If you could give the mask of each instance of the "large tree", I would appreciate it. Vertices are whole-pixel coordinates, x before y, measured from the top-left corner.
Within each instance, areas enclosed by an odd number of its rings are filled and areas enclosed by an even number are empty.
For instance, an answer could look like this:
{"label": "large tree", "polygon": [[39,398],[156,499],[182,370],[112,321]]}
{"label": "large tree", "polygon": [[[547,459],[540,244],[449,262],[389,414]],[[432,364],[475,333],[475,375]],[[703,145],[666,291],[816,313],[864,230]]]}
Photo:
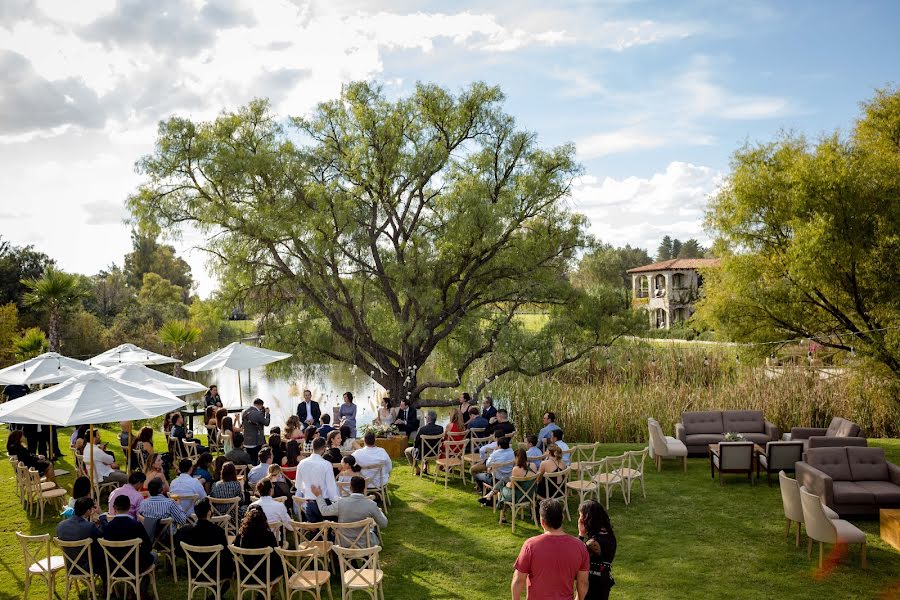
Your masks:
{"label": "large tree", "polygon": [[863,108],[864,113],[848,138],[835,133],[812,144],[800,136],[784,135],[774,142],[744,147],[734,155],[732,173],[709,207],[708,224],[717,237],[716,252],[724,257],[721,268],[708,273],[699,315],[712,325],[742,341],[768,341],[796,337],[815,338],[820,344],[847,351],[854,350],[896,376],[900,376],[900,296],[897,292],[900,269],[900,91],[882,89]]}
{"label": "large tree", "polygon": [[[477,83],[456,96],[435,85],[419,85],[410,97],[389,101],[378,86],[358,82],[345,88],[340,99],[320,104],[308,118],[277,119],[263,100],[203,124],[176,117],[160,124],[156,150],[138,164],[147,181],[128,202],[139,223],[168,229],[187,223],[210,235],[207,245],[226,291],[247,301],[247,309],[266,314],[266,333],[279,344],[311,360],[332,359],[360,367],[396,397],[419,402],[426,390],[457,387],[474,364],[480,367],[476,394],[491,378],[511,372],[537,374],[571,362],[622,334],[631,322],[613,297],[593,298],[571,286],[565,275],[584,240],[584,217],[570,213],[566,205],[572,178],[579,172],[572,145],[542,150],[533,133],[521,130],[501,109],[502,93],[496,88]],[[528,331],[515,316],[525,304],[549,307],[550,319],[539,331]]]}
{"label": "large tree", "polygon": [[0,304],[11,302],[16,303],[19,309],[27,308],[23,298],[28,289],[23,280],[39,278],[46,268],[53,265],[54,261],[44,253],[35,250],[33,246],[15,246],[0,237]]}
{"label": "large tree", "polygon": [[46,312],[48,316],[49,347],[52,352],[60,352],[61,330],[62,320],[65,312],[79,304],[80,300],[86,295],[78,276],[61,271],[52,266],[48,266],[39,278],[21,280],[28,290],[23,298],[25,304]]}
{"label": "large tree", "polygon": [[586,290],[590,293],[600,288],[607,288],[616,292],[621,299],[624,308],[630,306],[632,293],[632,277],[626,272],[630,269],[649,264],[653,261],[646,250],[641,248],[633,248],[629,245],[622,247],[615,247],[609,244],[597,243],[580,261],[577,269],[572,275],[573,284]]}
{"label": "large tree", "polygon": [[190,265],[177,255],[174,246],[159,243],[156,232],[151,233],[135,229],[132,233],[132,251],[125,255],[123,273],[128,284],[135,292],[141,289],[144,283],[144,276],[149,273],[155,273],[164,279],[181,288],[182,302],[188,303],[193,282]]}

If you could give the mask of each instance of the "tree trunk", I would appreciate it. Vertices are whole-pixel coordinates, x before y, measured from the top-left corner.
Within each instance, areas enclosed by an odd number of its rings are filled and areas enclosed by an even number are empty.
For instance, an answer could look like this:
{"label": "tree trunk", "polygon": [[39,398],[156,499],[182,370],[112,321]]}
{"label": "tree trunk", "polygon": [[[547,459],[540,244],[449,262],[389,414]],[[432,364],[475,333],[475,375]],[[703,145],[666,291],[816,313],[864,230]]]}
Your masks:
{"label": "tree trunk", "polygon": [[50,309],[48,322],[49,336],[49,348],[51,352],[59,352],[59,321],[60,317],[58,309],[52,308]]}

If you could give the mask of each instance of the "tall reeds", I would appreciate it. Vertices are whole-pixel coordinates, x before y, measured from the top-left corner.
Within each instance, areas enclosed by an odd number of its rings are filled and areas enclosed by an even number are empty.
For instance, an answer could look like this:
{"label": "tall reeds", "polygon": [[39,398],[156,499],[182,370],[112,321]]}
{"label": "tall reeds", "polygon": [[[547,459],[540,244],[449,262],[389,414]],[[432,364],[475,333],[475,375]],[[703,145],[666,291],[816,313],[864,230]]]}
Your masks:
{"label": "tall reeds", "polygon": [[505,378],[493,383],[488,391],[500,404],[509,407],[513,421],[521,432],[540,429],[542,413],[552,409],[570,441],[641,442],[647,439],[646,418],[655,417],[670,434],[684,411],[728,409],[762,409],[767,419],[788,432],[792,426],[826,426],[833,415],[841,416],[857,422],[868,437],[886,437],[900,434],[900,387],[897,382],[869,377],[851,370],[825,379],[817,369],[791,368],[774,371],[754,360],[754,364],[741,363],[733,350],[662,349],[637,346],[626,346],[607,353],[599,352],[589,359],[547,376]]}

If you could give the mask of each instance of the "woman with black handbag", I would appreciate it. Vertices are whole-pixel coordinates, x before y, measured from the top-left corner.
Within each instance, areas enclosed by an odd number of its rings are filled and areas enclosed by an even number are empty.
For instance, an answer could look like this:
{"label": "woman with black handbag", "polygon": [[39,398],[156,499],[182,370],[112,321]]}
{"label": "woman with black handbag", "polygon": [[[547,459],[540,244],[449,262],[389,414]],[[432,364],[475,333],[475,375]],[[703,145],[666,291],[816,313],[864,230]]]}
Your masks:
{"label": "woman with black handbag", "polygon": [[589,584],[588,593],[584,600],[608,600],[611,587],[615,584],[611,571],[611,564],[616,554],[616,540],[608,514],[598,502],[590,500],[579,505],[579,514],[578,525],[580,538],[585,542],[590,558]]}

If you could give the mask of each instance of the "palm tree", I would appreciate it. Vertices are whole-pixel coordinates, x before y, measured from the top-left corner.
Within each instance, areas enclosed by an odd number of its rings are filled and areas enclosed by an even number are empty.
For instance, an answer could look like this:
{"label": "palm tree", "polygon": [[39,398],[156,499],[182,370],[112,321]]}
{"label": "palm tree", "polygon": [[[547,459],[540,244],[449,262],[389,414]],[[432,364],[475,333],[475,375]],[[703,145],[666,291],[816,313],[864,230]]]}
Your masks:
{"label": "palm tree", "polygon": [[[164,323],[158,333],[160,339],[163,344],[170,348],[174,358],[181,359],[187,346],[194,344],[200,339],[201,330],[185,321],[172,320]],[[180,376],[181,372],[180,364],[176,363],[174,370],[175,377]]]}
{"label": "palm tree", "polygon": [[77,276],[63,272],[52,266],[48,266],[39,279],[23,279],[21,283],[29,289],[22,298],[26,305],[34,305],[48,312],[48,327],[50,351],[59,352],[60,348],[60,326],[63,312],[74,305],[77,301],[86,296],[86,292],[82,287]]}
{"label": "palm tree", "polygon": [[47,351],[48,341],[46,336],[42,330],[37,327],[32,327],[24,331],[20,337],[16,338],[13,342],[14,353],[17,360],[24,361],[39,355]]}

